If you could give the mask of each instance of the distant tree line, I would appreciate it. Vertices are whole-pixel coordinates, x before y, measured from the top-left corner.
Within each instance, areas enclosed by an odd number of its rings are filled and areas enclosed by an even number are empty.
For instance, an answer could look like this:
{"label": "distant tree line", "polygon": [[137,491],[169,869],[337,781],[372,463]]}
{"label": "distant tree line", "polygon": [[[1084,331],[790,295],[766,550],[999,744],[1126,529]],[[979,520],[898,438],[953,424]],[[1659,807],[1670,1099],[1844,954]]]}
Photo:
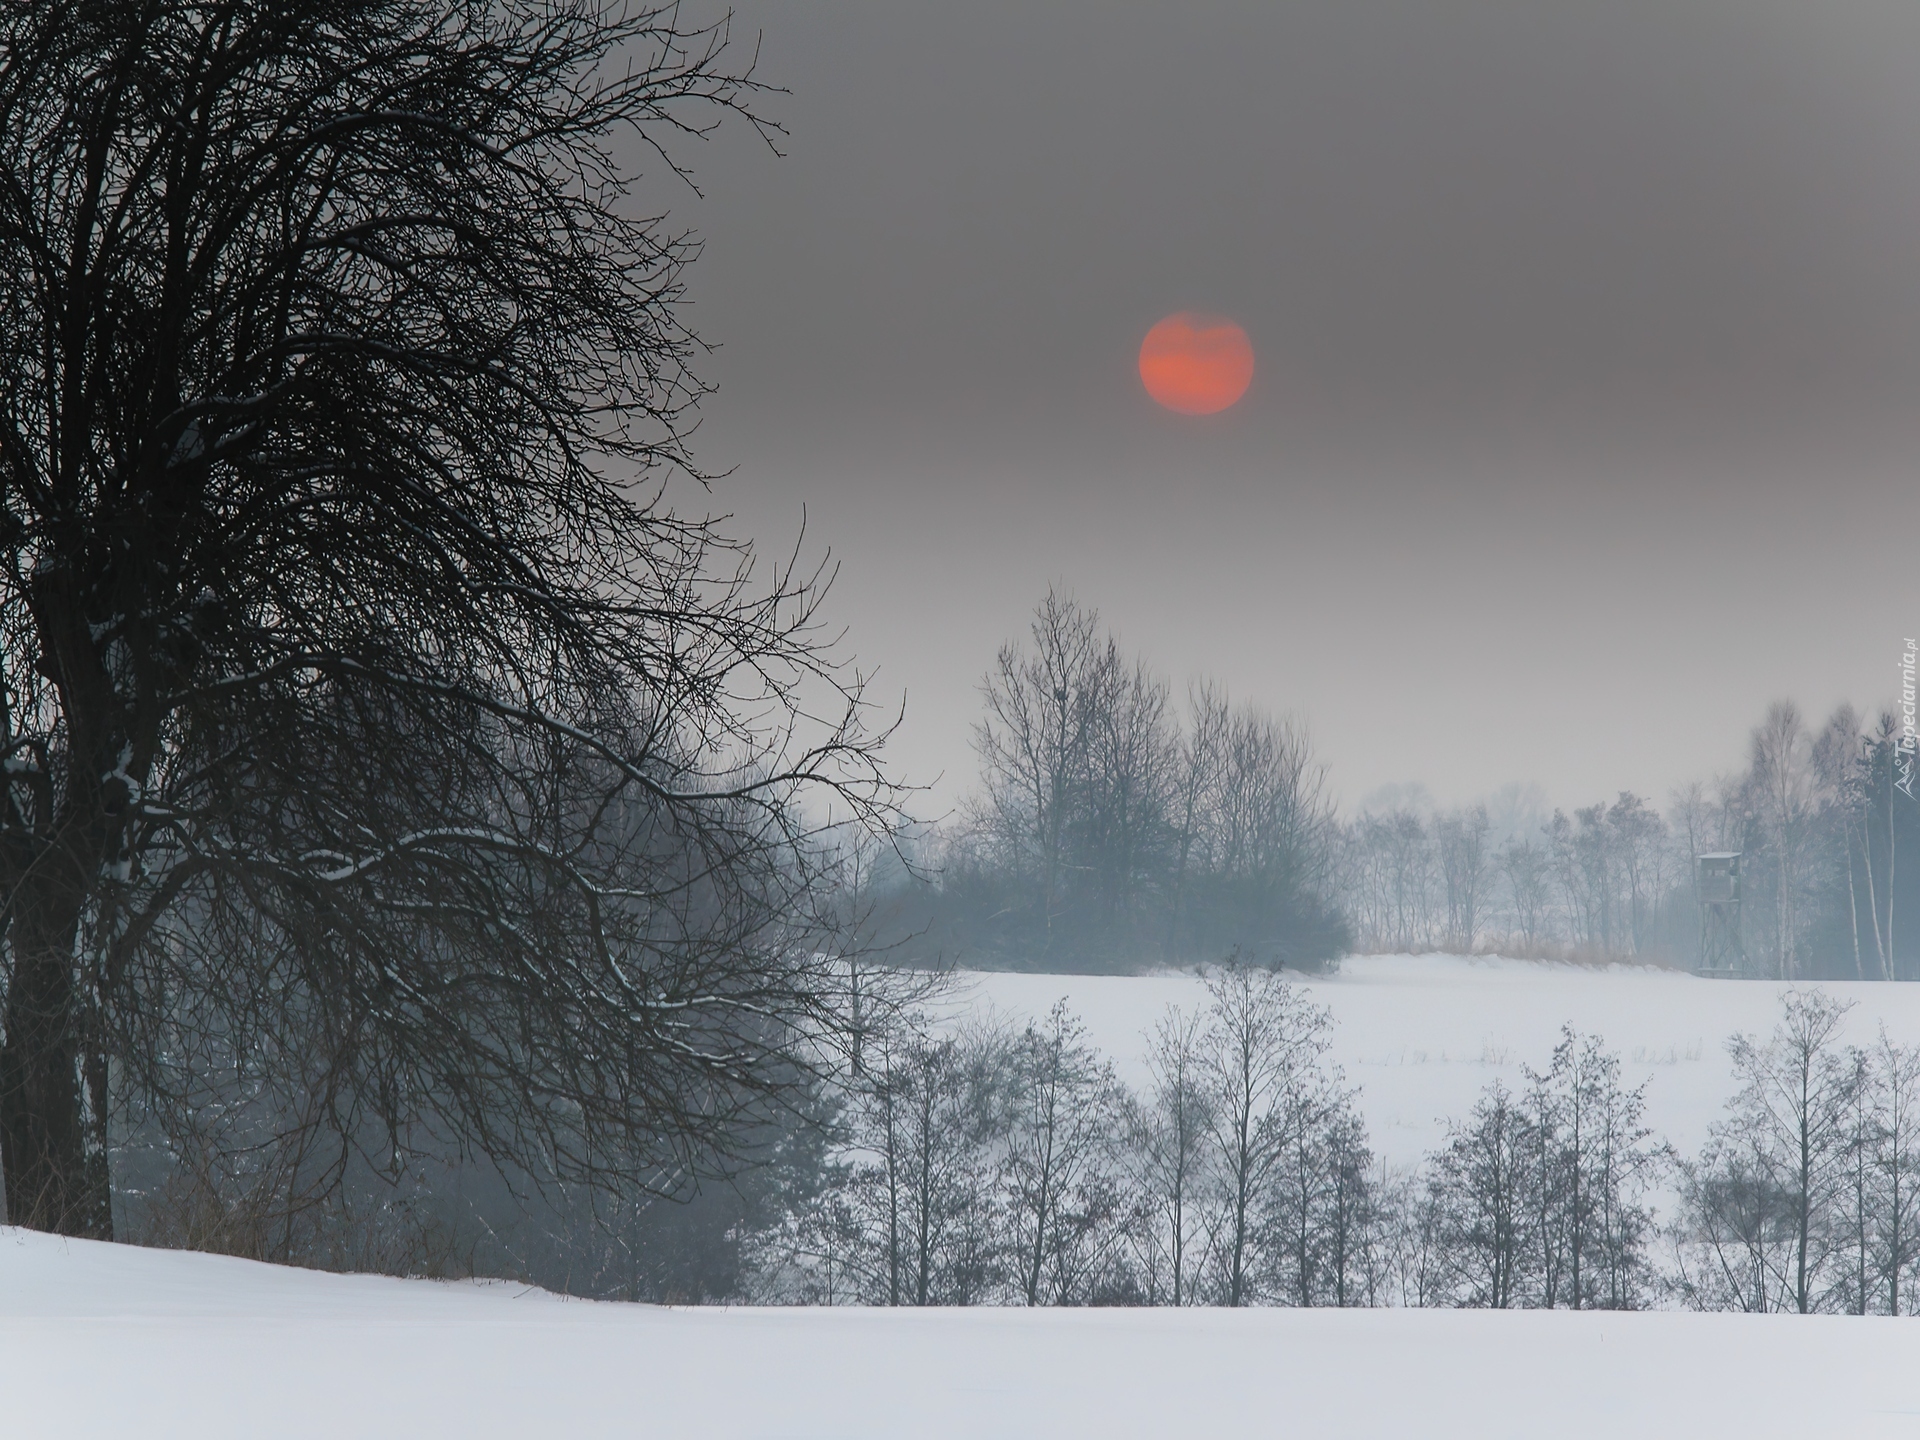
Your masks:
{"label": "distant tree line", "polygon": [[1043,971],[1117,970],[1218,958],[1232,949],[1301,971],[1323,968],[1350,945],[1349,926],[1332,899],[1336,827],[1323,769],[1298,723],[1231,700],[1221,685],[1200,681],[1177,704],[1167,681],[1142,659],[1125,654],[1093,608],[1051,592],[1036,611],[1026,643],[1004,645],[981,685],[983,708],[974,732],[982,785],[958,817],[927,840],[923,879],[896,869],[880,905],[890,913],[904,957]]}
{"label": "distant tree line", "polygon": [[[1301,989],[1271,971],[1235,961],[1211,972],[1200,1012],[1169,1008],[1150,1036],[1146,1087],[1129,1090],[1064,1004],[1019,1030],[979,1022],[879,1036],[839,1102],[836,1145],[778,1220],[744,1239],[745,1296],[759,1301],[896,1305],[1244,1305],[1619,1309],[1678,1304],[1705,1309],[1911,1314],[1920,1273],[1920,1046],[1840,1044],[1841,1006],[1817,992],[1789,992],[1779,1028],[1765,1041],[1737,1035],[1728,1045],[1740,1085],[1701,1156],[1682,1161],[1643,1124],[1643,1088],[1623,1085],[1619,1060],[1598,1038],[1566,1028],[1546,1064],[1515,1091],[1495,1081],[1418,1168],[1397,1173],[1373,1155],[1354,1091],[1325,1059],[1331,1020]],[[1656,1190],[1676,1198],[1664,1227],[1649,1201]]]}
{"label": "distant tree line", "polygon": [[1766,978],[1920,979],[1920,810],[1902,790],[1901,724],[1890,711],[1869,722],[1848,705],[1814,728],[1791,702],[1775,703],[1751,733],[1742,770],[1679,789],[1662,810],[1632,790],[1570,811],[1478,804],[1448,810],[1404,800],[1337,816],[1323,767],[1298,722],[1231,701],[1221,684],[1202,678],[1180,698],[1153,665],[1124,651],[1094,608],[1051,591],[1037,608],[1024,641],[1003,646],[980,686],[982,709],[974,731],[980,786],[949,821],[909,836],[909,859],[870,866],[859,903],[872,939],[902,961],[1058,972],[1111,972],[1209,962],[1231,951],[1305,973],[1327,968],[1344,952],[1453,952],[1599,961],[1640,959],[1690,968],[1702,963],[1697,861],[1705,853],[1740,851],[1743,893],[1738,970]]}
{"label": "distant tree line", "polygon": [[1899,723],[1889,712],[1866,724],[1851,707],[1842,707],[1815,730],[1790,702],[1780,702],[1751,733],[1745,769],[1711,784],[1693,783],[1675,794],[1664,816],[1633,792],[1536,823],[1496,825],[1484,804],[1440,813],[1403,805],[1366,811],[1336,828],[1335,893],[1362,950],[1492,952],[1521,956],[1656,959],[1692,967],[1699,960],[1700,926],[1695,862],[1702,853],[1741,851],[1743,970],[1770,978],[1920,979],[1920,944],[1907,934],[1907,916],[1920,917],[1920,810],[1900,788]]}

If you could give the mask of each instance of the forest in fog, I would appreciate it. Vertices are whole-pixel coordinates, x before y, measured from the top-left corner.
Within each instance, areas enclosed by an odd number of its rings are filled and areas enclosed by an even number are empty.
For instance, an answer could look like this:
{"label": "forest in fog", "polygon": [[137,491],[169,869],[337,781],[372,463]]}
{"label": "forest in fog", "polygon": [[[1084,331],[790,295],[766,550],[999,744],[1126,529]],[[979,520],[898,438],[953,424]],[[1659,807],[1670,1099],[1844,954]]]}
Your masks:
{"label": "forest in fog", "polygon": [[980,687],[982,709],[973,734],[981,771],[978,789],[954,817],[915,836],[908,866],[853,862],[872,938],[911,962],[1057,971],[1121,971],[1215,960],[1232,948],[1266,963],[1309,972],[1331,965],[1342,952],[1442,952],[1696,967],[1703,929],[1694,862],[1701,854],[1742,852],[1741,973],[1772,978],[1920,979],[1920,948],[1906,927],[1920,894],[1915,807],[1900,801],[1901,726],[1896,714],[1842,708],[1820,721],[1782,699],[1728,746],[1744,763],[1658,799],[1626,789],[1571,809],[1548,809],[1537,786],[1515,785],[1477,804],[1438,808],[1418,785],[1398,786],[1342,814],[1306,730],[1296,719],[1232,701],[1225,681],[1202,678],[1179,693],[1151,659],[1126,653],[1092,607],[1049,593],[1025,637],[1004,646]]}
{"label": "forest in fog", "polygon": [[1920,1276],[1920,1045],[1841,1043],[1846,1006],[1814,991],[1788,991],[1772,1035],[1729,1039],[1735,1088],[1700,1155],[1681,1155],[1643,1124],[1644,1086],[1628,1087],[1604,1038],[1568,1027],[1517,1089],[1493,1081],[1418,1167],[1394,1169],[1373,1156],[1358,1092],[1325,1057],[1332,1019],[1309,995],[1274,972],[1234,962],[1209,973],[1204,1007],[1169,1007],[1149,1035],[1149,1082],[1137,1091],[1123,1085],[1064,1003],[1019,1030],[977,1022],[955,1028],[904,1027],[877,1042],[840,1097],[841,1148],[742,1249],[746,1292],[760,1300],[897,1305],[1244,1305],[1627,1309],[1663,1304],[1715,1310],[1908,1314]]}

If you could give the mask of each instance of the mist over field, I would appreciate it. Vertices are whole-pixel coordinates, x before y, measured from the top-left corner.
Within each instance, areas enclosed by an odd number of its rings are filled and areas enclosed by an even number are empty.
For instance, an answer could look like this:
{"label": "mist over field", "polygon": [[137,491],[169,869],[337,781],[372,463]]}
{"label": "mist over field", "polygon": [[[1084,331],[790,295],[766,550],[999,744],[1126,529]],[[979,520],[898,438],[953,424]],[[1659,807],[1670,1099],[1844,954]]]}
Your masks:
{"label": "mist over field", "polygon": [[1557,9],[1513,0],[658,4],[651,0],[161,0],[138,6],[40,0],[0,5],[0,1429],[9,1434],[794,1434],[1905,1434],[1920,1337],[1920,687],[1919,286],[1920,10],[1868,0],[1647,0]]}
{"label": "mist over field", "polygon": [[[1907,251],[1920,200],[1908,66],[1920,21],[1898,6],[1721,2],[1554,9],[1483,0],[1431,4],[973,7],[917,14],[843,0],[806,11],[743,5],[792,134],[778,161],[735,133],[696,154],[708,248],[690,293],[720,348],[700,452],[733,473],[711,502],[770,535],[808,529],[844,561],[839,599],[883,691],[910,707],[898,754],[944,812],[970,785],[977,681],[1051,584],[1102,610],[1129,649],[1152,657],[1178,693],[1201,674],[1310,726],[1343,809],[1388,783],[1423,783],[1449,808],[1531,780],[1569,809],[1629,789],[1663,806],[1671,789],[1742,766],[1746,731],[1783,696],[1820,721],[1844,701],[1869,714],[1897,698],[1912,537],[1916,294]],[[1169,311],[1222,312],[1246,327],[1258,359],[1246,399],[1214,417],[1173,417],[1154,405],[1132,371],[1142,336]]]}

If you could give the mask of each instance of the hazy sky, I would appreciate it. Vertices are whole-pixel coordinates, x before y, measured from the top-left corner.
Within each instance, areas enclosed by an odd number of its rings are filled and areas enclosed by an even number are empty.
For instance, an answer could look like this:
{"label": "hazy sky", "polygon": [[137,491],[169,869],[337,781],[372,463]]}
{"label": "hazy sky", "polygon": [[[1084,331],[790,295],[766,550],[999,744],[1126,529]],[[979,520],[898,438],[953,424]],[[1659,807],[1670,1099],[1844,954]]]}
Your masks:
{"label": "hazy sky", "polygon": [[[723,478],[710,503],[776,549],[800,524],[843,562],[832,611],[882,691],[908,700],[896,758],[948,802],[971,782],[978,678],[1051,583],[1096,606],[1176,684],[1211,672],[1240,696],[1304,716],[1348,803],[1389,781],[1422,780],[1445,802],[1530,778],[1568,805],[1633,787],[1663,803],[1669,786],[1733,766],[1767,701],[1790,694],[1811,711],[1888,700],[1904,636],[1920,626],[1920,84],[1920,8],[1910,0],[1407,3],[760,3],[744,0],[735,34],[761,33],[761,77],[791,90],[766,105],[792,132],[777,160],[737,127],[692,155],[707,198],[673,203],[707,241],[692,278],[695,325],[720,347],[697,450]],[[1247,398],[1225,414],[1192,419],[1157,409],[1135,375],[1136,347],[1152,322],[1180,308],[1220,312],[1246,327],[1259,357]]]}

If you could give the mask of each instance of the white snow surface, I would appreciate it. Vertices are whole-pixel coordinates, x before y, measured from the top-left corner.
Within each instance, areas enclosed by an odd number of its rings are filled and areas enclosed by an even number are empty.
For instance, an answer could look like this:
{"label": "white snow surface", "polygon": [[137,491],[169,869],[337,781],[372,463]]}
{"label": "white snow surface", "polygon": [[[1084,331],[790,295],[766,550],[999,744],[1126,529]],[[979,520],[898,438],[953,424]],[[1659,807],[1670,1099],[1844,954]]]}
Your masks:
{"label": "white snow surface", "polygon": [[[1375,1151],[1393,1165],[1411,1166],[1443,1141],[1447,1118],[1465,1118],[1482,1089],[1497,1077],[1515,1091],[1525,1086],[1524,1066],[1546,1069],[1563,1023],[1600,1036],[1621,1058],[1624,1083],[1646,1083],[1645,1123],[1686,1157],[1696,1156],[1735,1085],[1724,1042],[1737,1031],[1764,1038],[1780,1018],[1785,983],[1704,979],[1682,972],[1635,966],[1591,967],[1504,959],[1398,955],[1349,958],[1330,976],[1302,976],[1297,983],[1333,1017],[1329,1058],[1356,1087]],[[1090,1038],[1137,1091],[1146,1087],[1146,1035],[1171,1004],[1192,1013],[1208,1001],[1202,981],[1193,974],[1169,973],[1134,977],[962,972],[946,1005],[947,1015],[988,1014],[1016,1024],[1043,1015],[1062,997],[1086,1024]],[[1897,1042],[1920,1043],[1920,984],[1808,982],[1852,1005],[1841,1039],[1862,1046],[1876,1041],[1881,1025]]]}
{"label": "white snow surface", "polygon": [[30,1439],[404,1436],[480,1440],[599,1436],[973,1440],[991,1437],[1261,1436],[1598,1440],[1625,1436],[1920,1437],[1920,1321],[1826,1317],[1441,1311],[1140,1311],[677,1309],[570,1301],[513,1287],[327,1275],[210,1256],[146,1250],[0,1230],[0,1435]]}
{"label": "white snow surface", "polygon": [[[1133,1311],[689,1309],[586,1303],[502,1283],[458,1284],[322,1274],[215,1257],[60,1239],[0,1228],[0,1438],[449,1437],[453,1440],[602,1436],[974,1440],[990,1437],[1259,1436],[1601,1440],[1623,1436],[1920,1437],[1920,1320],[1791,1316],[1407,1311]],[[1493,1076],[1520,1083],[1522,1062],[1543,1066],[1564,1020],[1619,1047],[1630,1080],[1648,1079],[1648,1121],[1684,1151],[1695,1150],[1731,1087],[1724,1037],[1772,1028],[1783,985],[1705,981],[1666,972],[1427,957],[1350,959],[1338,975],[1303,982],[1334,1014],[1333,1057],[1357,1085],[1378,1147],[1395,1163],[1416,1161]],[[1024,1018],[1065,996],[1130,1081],[1140,1082],[1144,1032],[1167,1005],[1205,1000],[1194,976],[1092,977],[967,975],[953,1004]],[[1920,986],[1826,986],[1856,1003],[1848,1038],[1920,1040]]]}

